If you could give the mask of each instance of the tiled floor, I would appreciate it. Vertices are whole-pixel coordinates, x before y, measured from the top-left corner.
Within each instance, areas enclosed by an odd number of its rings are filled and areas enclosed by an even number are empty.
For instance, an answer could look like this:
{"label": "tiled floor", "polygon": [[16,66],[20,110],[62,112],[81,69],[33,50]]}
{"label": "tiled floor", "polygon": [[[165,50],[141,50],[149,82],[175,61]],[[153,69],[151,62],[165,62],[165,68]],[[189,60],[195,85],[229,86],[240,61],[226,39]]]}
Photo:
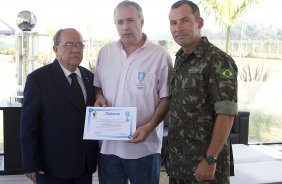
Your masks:
{"label": "tiled floor", "polygon": [[32,182],[30,182],[27,178],[22,175],[1,175],[0,178],[0,184],[32,184]]}
{"label": "tiled floor", "polygon": [[[32,182],[27,178],[23,175],[0,175],[0,184],[32,184]],[[160,183],[158,184],[168,184],[168,178],[166,173],[163,167],[162,166],[160,175],[161,175],[160,179]],[[4,162],[3,155],[0,155],[0,170],[4,171]],[[91,184],[99,184],[98,180],[98,176],[97,173],[94,173],[93,176],[93,183]]]}
{"label": "tiled floor", "polygon": [[[27,179],[24,175],[0,175],[0,184],[32,184],[32,182]],[[276,145],[275,144],[276,150],[270,149],[270,146],[265,146],[259,145],[261,146],[252,145],[254,146],[251,146],[264,152],[272,156],[278,160],[282,160],[282,156],[281,152],[281,145]],[[160,180],[160,184],[168,184],[168,178],[166,173],[162,168]],[[99,184],[98,179],[97,173],[96,173],[94,174],[93,175],[93,183],[91,184]],[[0,158],[0,171],[2,166],[3,168],[3,160],[1,160],[1,155]],[[231,179],[231,183],[237,183],[232,180]],[[1,163],[2,161],[2,165]],[[267,148],[269,149],[266,149]],[[278,148],[280,149],[277,149]]]}
{"label": "tiled floor", "polygon": [[[32,184],[32,182],[27,178],[23,175],[2,175],[4,176],[0,176],[0,184]],[[98,184],[98,179],[97,174],[94,174],[93,177],[93,183],[91,184]]]}
{"label": "tiled floor", "polygon": [[[0,175],[0,184],[31,184],[33,183],[29,180],[23,175]],[[168,184],[168,178],[165,172],[166,171],[161,171],[161,173],[160,184]],[[91,184],[99,184],[98,179],[97,173],[96,173],[94,174],[93,175],[93,183]]]}

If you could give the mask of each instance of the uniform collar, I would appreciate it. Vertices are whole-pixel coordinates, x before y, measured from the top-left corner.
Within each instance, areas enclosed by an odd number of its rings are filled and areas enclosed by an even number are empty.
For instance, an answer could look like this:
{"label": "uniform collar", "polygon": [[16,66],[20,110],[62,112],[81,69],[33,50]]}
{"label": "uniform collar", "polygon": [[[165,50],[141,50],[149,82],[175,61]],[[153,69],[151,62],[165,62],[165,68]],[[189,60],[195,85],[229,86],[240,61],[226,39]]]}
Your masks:
{"label": "uniform collar", "polygon": [[[199,44],[191,54],[193,54],[198,58],[201,58],[203,55],[206,49],[209,47],[210,43],[207,38],[208,37],[202,37],[202,39]],[[189,55],[190,55],[190,54],[184,53],[183,49],[181,47],[176,54],[176,57],[185,57]]]}

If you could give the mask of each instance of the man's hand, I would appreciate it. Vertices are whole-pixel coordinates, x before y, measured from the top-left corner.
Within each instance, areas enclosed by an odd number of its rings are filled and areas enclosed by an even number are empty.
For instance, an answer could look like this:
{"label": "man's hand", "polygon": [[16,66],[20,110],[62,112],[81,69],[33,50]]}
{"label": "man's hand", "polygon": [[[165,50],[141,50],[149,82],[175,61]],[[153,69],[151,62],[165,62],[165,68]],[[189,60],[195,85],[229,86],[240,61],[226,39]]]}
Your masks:
{"label": "man's hand", "polygon": [[96,98],[96,100],[94,104],[95,107],[106,107],[107,106],[106,99],[101,95],[97,95]]}
{"label": "man's hand", "polygon": [[96,99],[95,103],[94,104],[95,107],[105,107],[107,106],[107,102],[105,97],[103,95],[102,89],[97,87],[95,87],[96,93],[95,95]]}
{"label": "man's hand", "polygon": [[161,98],[151,119],[149,122],[142,126],[138,127],[136,131],[132,137],[132,140],[129,141],[129,143],[133,143],[135,144],[144,142],[148,137],[151,133],[159,124],[164,118],[168,111],[170,101],[169,97],[164,97],[162,98]]}
{"label": "man's hand", "polygon": [[216,170],[216,163],[212,165],[208,165],[208,163],[204,160],[202,160],[199,164],[196,170],[194,175],[197,181],[209,181],[214,179],[214,175]]}
{"label": "man's hand", "polygon": [[24,175],[30,179],[31,181],[32,179],[33,184],[37,184],[36,183],[38,173],[37,172],[33,172],[31,173],[25,173]]}
{"label": "man's hand", "polygon": [[154,129],[150,126],[149,122],[148,124],[146,124],[142,126],[138,127],[136,131],[132,137],[132,138],[129,142],[129,143],[133,143],[136,144],[144,142],[148,137],[153,130]]}

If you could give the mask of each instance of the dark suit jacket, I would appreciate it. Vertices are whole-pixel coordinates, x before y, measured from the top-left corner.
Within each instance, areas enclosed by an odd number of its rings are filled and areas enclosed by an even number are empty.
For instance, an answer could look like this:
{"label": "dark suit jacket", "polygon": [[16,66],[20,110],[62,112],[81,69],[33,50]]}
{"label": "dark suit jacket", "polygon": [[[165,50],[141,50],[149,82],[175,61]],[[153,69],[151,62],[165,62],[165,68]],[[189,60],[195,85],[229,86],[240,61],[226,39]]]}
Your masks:
{"label": "dark suit jacket", "polygon": [[[23,172],[26,173],[42,170],[54,177],[65,179],[69,179],[77,177],[81,175],[86,167],[91,173],[96,171],[96,165],[98,149],[98,142],[90,140],[83,140],[83,134],[85,115],[85,109],[81,109],[77,103],[74,94],[66,77],[57,59],[54,62],[38,69],[28,75],[25,86],[24,93],[24,99],[20,123],[23,166]],[[79,67],[85,86],[87,93],[87,99],[86,106],[94,106],[94,100],[93,73],[83,67]]]}

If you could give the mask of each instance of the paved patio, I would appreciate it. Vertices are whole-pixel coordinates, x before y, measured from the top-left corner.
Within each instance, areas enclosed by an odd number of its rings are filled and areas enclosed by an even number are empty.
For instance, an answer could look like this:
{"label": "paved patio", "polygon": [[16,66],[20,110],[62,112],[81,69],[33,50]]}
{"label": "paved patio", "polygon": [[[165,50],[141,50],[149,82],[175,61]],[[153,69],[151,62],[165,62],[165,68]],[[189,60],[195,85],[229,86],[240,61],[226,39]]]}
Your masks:
{"label": "paved patio", "polygon": [[[23,175],[0,175],[0,184],[31,184],[33,183],[29,180]],[[165,172],[166,171],[161,171],[161,175],[160,182],[159,184],[168,184],[168,178]],[[98,179],[97,173],[96,173],[94,174],[93,175],[93,180],[92,184],[99,184]]]}

